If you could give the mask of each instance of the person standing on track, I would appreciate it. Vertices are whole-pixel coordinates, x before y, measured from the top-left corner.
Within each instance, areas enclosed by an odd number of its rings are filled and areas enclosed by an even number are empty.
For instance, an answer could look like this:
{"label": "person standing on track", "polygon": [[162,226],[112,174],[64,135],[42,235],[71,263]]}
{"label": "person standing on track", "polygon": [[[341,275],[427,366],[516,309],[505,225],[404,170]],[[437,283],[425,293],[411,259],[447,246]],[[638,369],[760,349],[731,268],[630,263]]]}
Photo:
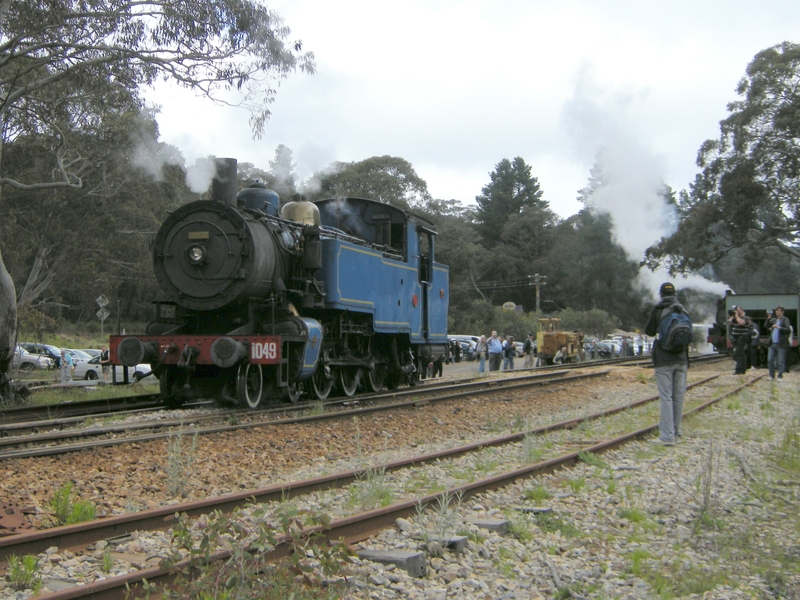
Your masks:
{"label": "person standing on track", "polygon": [[[674,446],[681,434],[682,411],[686,390],[688,366],[688,345],[682,352],[674,353],[663,349],[659,344],[659,340],[654,340],[651,353],[660,400],[660,417],[658,442],[666,446]],[[682,312],[687,312],[677,300],[676,289],[672,283],[667,282],[661,285],[659,293],[661,298],[651,311],[645,330],[645,334],[652,337],[658,333],[662,317],[666,317],[665,309],[674,310],[677,304]]]}

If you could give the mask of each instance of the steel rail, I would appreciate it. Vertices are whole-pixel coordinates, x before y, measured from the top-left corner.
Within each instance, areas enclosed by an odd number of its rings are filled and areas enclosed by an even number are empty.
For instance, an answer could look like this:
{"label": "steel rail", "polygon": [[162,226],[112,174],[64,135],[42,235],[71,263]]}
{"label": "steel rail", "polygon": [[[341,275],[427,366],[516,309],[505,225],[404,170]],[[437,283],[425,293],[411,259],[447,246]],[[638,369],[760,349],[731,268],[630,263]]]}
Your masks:
{"label": "steel rail", "polygon": [[[192,434],[203,435],[278,425],[327,420],[362,415],[376,412],[413,407],[494,391],[500,389],[507,390],[548,385],[554,383],[568,382],[607,375],[610,371],[599,371],[590,373],[576,374],[553,373],[541,376],[491,380],[452,386],[443,389],[456,391],[431,397],[420,397],[409,400],[341,410],[315,415],[307,415],[274,420],[196,428],[192,429]],[[95,448],[113,446],[128,443],[138,443],[168,438],[175,433],[169,431],[144,435],[90,441],[73,444],[55,445],[37,448],[27,448],[0,452],[0,460],[49,456]],[[95,428],[88,430],[80,430],[43,434],[35,436],[18,436],[0,439],[0,447],[4,446],[29,444],[35,441],[48,441],[85,436],[86,432],[94,434],[107,433]],[[157,423],[149,422],[142,426],[148,429],[159,427]],[[131,429],[126,426],[120,426],[124,429]],[[422,395],[418,391],[416,396]]]}
{"label": "steel rail", "polygon": [[41,415],[48,419],[53,419],[56,414],[64,417],[79,416],[90,416],[100,413],[112,413],[126,410],[132,407],[141,408],[141,404],[156,406],[161,403],[156,401],[158,394],[153,393],[131,396],[79,401],[66,401],[55,404],[5,408],[0,411],[0,420],[5,425],[23,422]]}

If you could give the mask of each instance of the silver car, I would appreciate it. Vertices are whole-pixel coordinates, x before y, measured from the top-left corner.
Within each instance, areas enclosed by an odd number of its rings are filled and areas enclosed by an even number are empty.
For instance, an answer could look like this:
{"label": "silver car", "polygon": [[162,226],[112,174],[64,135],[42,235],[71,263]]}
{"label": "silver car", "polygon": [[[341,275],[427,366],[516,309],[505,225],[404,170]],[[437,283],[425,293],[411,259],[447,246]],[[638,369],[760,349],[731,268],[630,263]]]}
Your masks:
{"label": "silver car", "polygon": [[43,370],[52,369],[54,365],[53,361],[48,356],[30,353],[22,347],[17,346],[12,357],[12,369],[18,369],[21,371],[32,371],[35,369],[39,369]]}

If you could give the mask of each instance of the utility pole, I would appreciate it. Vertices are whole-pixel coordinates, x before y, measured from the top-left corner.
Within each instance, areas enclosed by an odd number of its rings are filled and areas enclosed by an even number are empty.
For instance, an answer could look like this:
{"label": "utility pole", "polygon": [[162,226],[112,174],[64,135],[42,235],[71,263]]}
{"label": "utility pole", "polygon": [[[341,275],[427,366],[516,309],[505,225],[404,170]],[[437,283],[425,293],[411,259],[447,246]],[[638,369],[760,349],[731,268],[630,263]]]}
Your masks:
{"label": "utility pole", "polygon": [[540,311],[540,287],[546,285],[546,276],[537,274],[532,275],[528,275],[529,283],[530,286],[536,286],[536,298],[535,309],[538,314]]}

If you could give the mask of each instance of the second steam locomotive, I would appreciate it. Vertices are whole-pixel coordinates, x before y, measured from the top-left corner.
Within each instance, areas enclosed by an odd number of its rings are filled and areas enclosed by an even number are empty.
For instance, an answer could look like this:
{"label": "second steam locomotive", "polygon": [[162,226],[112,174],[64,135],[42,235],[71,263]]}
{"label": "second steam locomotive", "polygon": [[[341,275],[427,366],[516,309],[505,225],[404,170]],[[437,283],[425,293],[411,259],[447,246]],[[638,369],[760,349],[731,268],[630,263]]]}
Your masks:
{"label": "second steam locomotive", "polygon": [[435,261],[435,227],[425,219],[386,204],[359,198],[331,198],[312,203],[301,199],[280,207],[278,195],[259,183],[237,192],[235,159],[219,159],[212,187],[212,200],[187,203],[167,217],[156,236],[153,251],[154,271],[166,298],[156,302],[156,317],[143,336],[111,336],[111,362],[127,365],[149,362],[160,383],[161,393],[176,405],[191,397],[220,397],[254,409],[270,399],[283,397],[295,402],[304,391],[316,399],[326,399],[334,389],[350,397],[361,387],[374,391],[404,383],[414,384],[425,365],[447,354],[448,267]]}

